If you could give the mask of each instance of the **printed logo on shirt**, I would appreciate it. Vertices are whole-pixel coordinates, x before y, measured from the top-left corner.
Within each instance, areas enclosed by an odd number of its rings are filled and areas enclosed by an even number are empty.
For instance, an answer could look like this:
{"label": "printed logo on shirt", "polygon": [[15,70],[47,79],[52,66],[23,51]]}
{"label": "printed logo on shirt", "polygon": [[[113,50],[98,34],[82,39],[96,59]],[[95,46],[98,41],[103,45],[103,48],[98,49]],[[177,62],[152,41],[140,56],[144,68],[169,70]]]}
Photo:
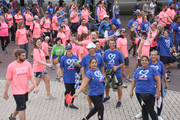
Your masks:
{"label": "printed logo on shirt", "polygon": [[169,39],[165,39],[166,45],[169,49],[170,47],[170,40]]}
{"label": "printed logo on shirt", "polygon": [[139,80],[148,80],[147,77],[148,72],[149,74],[149,70],[141,70],[139,71],[140,77],[139,75]]}
{"label": "printed logo on shirt", "polygon": [[149,25],[147,24],[145,24],[145,26],[146,32],[149,28]]}
{"label": "printed logo on shirt", "polygon": [[121,23],[120,19],[118,19],[115,21],[119,24],[121,24]]}
{"label": "printed logo on shirt", "polygon": [[102,73],[98,70],[99,71],[95,71],[94,73],[96,77],[100,78],[99,82],[100,82],[104,81]]}
{"label": "printed logo on shirt", "polygon": [[15,68],[15,71],[17,75],[21,75],[29,73],[28,72],[28,71],[27,67],[21,67],[19,68]]}
{"label": "printed logo on shirt", "polygon": [[138,27],[138,22],[136,21],[133,23],[135,24],[134,29],[137,29]]}
{"label": "printed logo on shirt", "polygon": [[159,66],[157,65],[151,65],[151,67],[153,67],[157,70],[159,70]]}
{"label": "printed logo on shirt", "polygon": [[72,64],[77,60],[75,59],[67,59],[66,61],[68,65],[69,65],[67,69],[74,69],[74,65]]}
{"label": "printed logo on shirt", "polygon": [[115,59],[116,58],[116,54],[109,53],[111,54],[108,55],[108,59],[110,60],[108,64],[114,64],[115,62],[114,58]]}

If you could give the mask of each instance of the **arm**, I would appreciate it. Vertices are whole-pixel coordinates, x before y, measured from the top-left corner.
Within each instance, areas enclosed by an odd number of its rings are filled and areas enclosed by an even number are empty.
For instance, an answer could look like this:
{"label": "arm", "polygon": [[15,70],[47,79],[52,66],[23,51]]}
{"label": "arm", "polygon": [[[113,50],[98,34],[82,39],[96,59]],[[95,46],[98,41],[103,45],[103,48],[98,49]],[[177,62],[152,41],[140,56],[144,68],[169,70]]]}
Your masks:
{"label": "arm", "polygon": [[39,64],[45,65],[49,67],[52,67],[52,64],[48,64],[48,63],[42,61],[38,61]]}
{"label": "arm", "polygon": [[162,77],[163,77],[165,84],[165,89],[168,89],[168,85],[166,75],[165,77],[165,73]]}
{"label": "arm", "polygon": [[160,90],[161,92],[161,80],[159,74],[158,76],[154,76],[155,81],[156,80],[158,91],[158,98],[160,98],[161,94]]}
{"label": "arm", "polygon": [[73,19],[78,15],[77,12],[74,16],[73,16],[69,18]]}
{"label": "arm", "polygon": [[130,27],[129,31],[130,35],[130,40],[135,41],[134,34],[133,36],[133,32]]}
{"label": "arm", "polygon": [[83,80],[81,85],[77,93],[73,96],[74,98],[78,96],[82,91],[85,87],[86,86],[87,86],[90,80],[91,79],[87,77],[86,76]]}
{"label": "arm", "polygon": [[10,86],[10,83],[11,79],[7,79],[6,82],[6,84],[4,94],[4,98],[6,101],[9,97],[8,96],[8,90]]}
{"label": "arm", "polygon": [[173,30],[173,43],[175,43],[175,30]]}
{"label": "arm", "polygon": [[133,95],[133,91],[135,87],[136,79],[134,77],[133,80],[131,84],[130,96],[132,99]]}
{"label": "arm", "polygon": [[75,40],[73,40],[71,41],[77,45],[82,46],[84,44],[81,42],[79,42]]}
{"label": "arm", "polygon": [[142,38],[138,51],[138,55],[141,59],[142,55],[142,48],[144,44],[145,40],[143,39]]}
{"label": "arm", "polygon": [[34,76],[30,76],[31,84],[32,82],[34,89],[35,87],[35,92],[38,93],[39,89],[38,90],[37,86]]}
{"label": "arm", "polygon": [[159,19],[161,20],[165,23],[167,24],[167,23],[163,18]]}
{"label": "arm", "polygon": [[119,65],[117,66],[114,66],[114,71],[115,71],[120,68],[124,65],[124,62]]}
{"label": "arm", "polygon": [[103,74],[104,77],[105,75],[105,67],[104,66],[100,67],[100,68]]}
{"label": "arm", "polygon": [[63,68],[60,67],[60,78],[62,84],[64,82],[63,77]]}
{"label": "arm", "polygon": [[85,73],[85,67],[82,67],[81,71],[82,77],[83,80]]}
{"label": "arm", "polygon": [[161,30],[158,30],[158,32],[154,39],[154,41],[158,41],[156,40],[160,37],[161,33]]}

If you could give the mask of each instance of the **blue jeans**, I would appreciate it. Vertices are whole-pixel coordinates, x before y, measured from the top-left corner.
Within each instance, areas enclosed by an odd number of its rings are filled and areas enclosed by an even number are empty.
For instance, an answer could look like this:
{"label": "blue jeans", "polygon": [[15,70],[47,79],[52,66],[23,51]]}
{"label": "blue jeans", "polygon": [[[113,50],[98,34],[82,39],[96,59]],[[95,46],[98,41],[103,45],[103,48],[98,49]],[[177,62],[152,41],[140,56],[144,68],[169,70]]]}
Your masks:
{"label": "blue jeans", "polygon": [[175,45],[177,53],[178,51],[178,47],[180,47],[180,40],[175,40]]}

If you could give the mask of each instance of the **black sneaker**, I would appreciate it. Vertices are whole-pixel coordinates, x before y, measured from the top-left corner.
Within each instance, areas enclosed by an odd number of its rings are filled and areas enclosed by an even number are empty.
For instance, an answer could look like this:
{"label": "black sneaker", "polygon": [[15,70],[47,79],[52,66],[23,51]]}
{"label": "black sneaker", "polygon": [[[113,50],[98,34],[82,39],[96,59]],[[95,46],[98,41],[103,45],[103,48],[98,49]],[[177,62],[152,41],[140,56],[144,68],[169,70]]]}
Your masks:
{"label": "black sneaker", "polygon": [[68,104],[66,103],[66,99],[64,102],[65,107],[68,107]]}
{"label": "black sneaker", "polygon": [[11,116],[13,115],[11,114],[9,118],[9,120],[16,120],[16,118]]}
{"label": "black sneaker", "polygon": [[104,103],[108,101],[109,99],[110,101],[110,97],[106,98],[106,96],[103,101]]}
{"label": "black sneaker", "polygon": [[116,107],[117,108],[119,108],[121,106],[121,102],[117,102]]}
{"label": "black sneaker", "polygon": [[77,107],[72,104],[70,105],[69,106],[69,107],[74,109],[78,110],[78,107]]}
{"label": "black sneaker", "polygon": [[168,70],[167,73],[170,74],[172,72]]}

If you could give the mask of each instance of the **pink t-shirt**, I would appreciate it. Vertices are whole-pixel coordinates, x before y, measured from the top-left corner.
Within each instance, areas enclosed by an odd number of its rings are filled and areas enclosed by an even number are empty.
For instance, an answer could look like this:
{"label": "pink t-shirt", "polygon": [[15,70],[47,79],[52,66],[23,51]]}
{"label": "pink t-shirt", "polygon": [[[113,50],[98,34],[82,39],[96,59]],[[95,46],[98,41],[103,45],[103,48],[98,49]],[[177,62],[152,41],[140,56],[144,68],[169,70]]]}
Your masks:
{"label": "pink t-shirt", "polygon": [[[47,56],[49,56],[49,54],[48,47],[49,47],[47,42],[43,42],[42,45],[42,49],[45,55]],[[45,50],[46,52],[46,53],[44,52]],[[47,55],[45,54],[47,53]]]}
{"label": "pink t-shirt", "polygon": [[49,18],[47,18],[43,17],[40,22],[40,24],[42,27],[42,31],[45,32],[50,32],[51,28],[51,26],[50,28],[51,22]]}
{"label": "pink t-shirt", "polygon": [[93,42],[90,40],[84,40],[83,42],[82,40],[82,45],[83,47],[87,47],[88,44]]}
{"label": "pink t-shirt", "polygon": [[116,42],[116,43],[118,49],[119,47],[122,52],[125,58],[129,57],[128,56],[127,45],[127,38],[123,37],[125,38],[118,38]]}
{"label": "pink t-shirt", "polygon": [[63,28],[63,30],[66,36],[66,40],[69,40],[70,38],[70,29],[68,25],[65,25]]}
{"label": "pink t-shirt", "polygon": [[58,28],[58,24],[57,26],[58,20],[56,15],[54,15],[52,19],[52,26],[53,30],[56,30],[57,32]]}
{"label": "pink t-shirt", "polygon": [[106,41],[105,39],[96,39],[100,42],[100,46],[104,45]]}
{"label": "pink t-shirt", "polygon": [[28,21],[28,19],[33,19],[33,15],[30,13],[31,14],[27,13],[25,14],[24,14],[26,21],[26,25],[29,26],[31,25],[32,21]]}
{"label": "pink t-shirt", "polygon": [[[77,15],[76,16],[75,18],[71,19],[71,23],[78,23],[78,21],[79,15]],[[70,17],[74,17],[75,15],[75,14],[78,14],[78,12],[74,10],[73,10],[70,15]]]}
{"label": "pink t-shirt", "polygon": [[[142,55],[144,55],[149,57],[150,47],[151,47],[151,40],[150,39],[147,39],[147,40],[146,39],[144,44],[142,48]],[[140,40],[138,38],[135,38],[135,41],[134,41],[135,44],[138,45],[138,41]],[[140,57],[138,56],[137,59],[140,59]],[[140,46],[140,43],[138,49],[139,49]],[[141,43],[141,42],[140,42]]]}
{"label": "pink t-shirt", "polygon": [[85,18],[86,23],[89,21],[87,21],[89,18],[89,11],[87,10],[82,10],[81,15],[81,19],[84,19]]}
{"label": "pink t-shirt", "polygon": [[67,39],[65,34],[63,33],[65,32],[58,32],[57,37],[58,39],[58,37],[62,39],[63,46],[66,47],[66,39]]}
{"label": "pink t-shirt", "polygon": [[165,24],[161,19],[163,18],[167,23],[168,21],[168,16],[166,12],[161,11],[161,13],[160,11],[158,18],[159,16],[159,25],[160,25],[165,27],[166,26],[166,22]]}
{"label": "pink t-shirt", "polygon": [[15,61],[10,64],[9,64],[7,69],[6,78],[11,80],[11,84],[12,94],[15,95],[24,94],[28,92],[29,90],[29,77],[33,76],[33,72],[31,64],[29,62],[25,61],[23,63],[19,63],[16,61]]}
{"label": "pink t-shirt", "polygon": [[106,8],[105,7],[101,7],[101,6],[97,8],[97,13],[99,14],[99,18],[102,20],[105,14],[106,15],[107,15]]}
{"label": "pink t-shirt", "polygon": [[17,39],[17,43],[18,45],[22,45],[28,43],[27,36],[27,30],[24,28],[20,29],[17,29],[16,34]]}
{"label": "pink t-shirt", "polygon": [[73,54],[76,55],[77,55],[77,47],[78,47],[75,43],[71,43],[72,47]]}
{"label": "pink t-shirt", "polygon": [[[24,23],[24,20],[22,15],[17,14],[13,17],[15,17],[15,22],[18,23],[21,21]],[[22,20],[17,20],[17,19],[21,19]]]}
{"label": "pink t-shirt", "polygon": [[40,38],[41,36],[41,28],[39,23],[35,21],[34,20],[30,26],[30,29],[33,30],[33,38]]}
{"label": "pink t-shirt", "polygon": [[83,33],[89,34],[88,33],[88,28],[85,26],[80,25],[77,30],[79,36],[80,35]]}
{"label": "pink t-shirt", "polygon": [[41,72],[45,70],[46,69],[46,65],[41,65],[43,64],[38,63],[38,61],[46,62],[45,56],[44,52],[40,49],[39,50],[35,48],[34,50],[33,48],[33,71],[36,72]]}
{"label": "pink t-shirt", "polygon": [[138,17],[137,19],[138,23],[138,30],[142,30],[141,29],[142,17]]}
{"label": "pink t-shirt", "polygon": [[0,27],[1,28],[0,32],[0,36],[5,37],[7,37],[9,35],[8,32],[8,26],[6,22],[4,21],[5,22],[0,22],[1,26]]}
{"label": "pink t-shirt", "polygon": [[[173,9],[168,8],[166,12],[167,15],[173,19],[174,19],[174,18],[176,14],[175,10]],[[170,23],[169,19],[167,19],[167,23],[168,21]]]}
{"label": "pink t-shirt", "polygon": [[10,21],[8,21],[8,26],[13,26],[14,21],[13,23],[13,17],[10,12],[10,14],[7,14],[6,12],[5,17],[6,19]]}
{"label": "pink t-shirt", "polygon": [[154,39],[157,33],[157,29],[154,31],[152,31],[151,38],[150,37],[150,31],[148,35],[148,36],[151,40],[152,44],[151,42],[151,47],[153,47],[157,46],[157,41],[154,41]]}
{"label": "pink t-shirt", "polygon": [[[78,46],[78,50],[77,48],[79,60],[81,61],[83,56],[87,55],[88,53],[88,52],[87,48],[86,48],[82,46]],[[82,58],[81,56],[82,54]]]}

